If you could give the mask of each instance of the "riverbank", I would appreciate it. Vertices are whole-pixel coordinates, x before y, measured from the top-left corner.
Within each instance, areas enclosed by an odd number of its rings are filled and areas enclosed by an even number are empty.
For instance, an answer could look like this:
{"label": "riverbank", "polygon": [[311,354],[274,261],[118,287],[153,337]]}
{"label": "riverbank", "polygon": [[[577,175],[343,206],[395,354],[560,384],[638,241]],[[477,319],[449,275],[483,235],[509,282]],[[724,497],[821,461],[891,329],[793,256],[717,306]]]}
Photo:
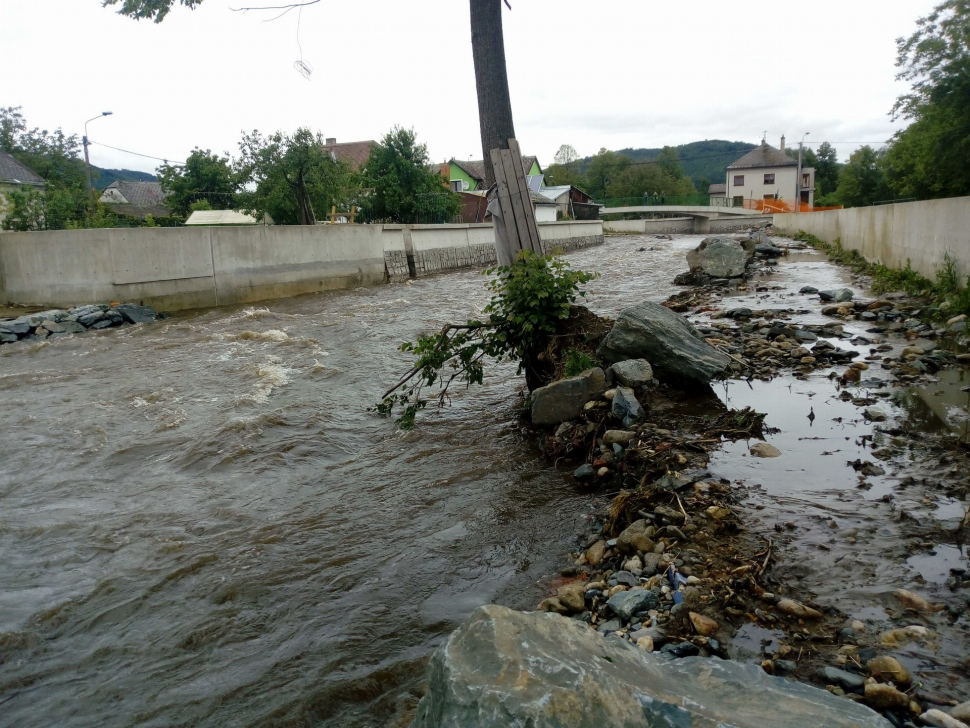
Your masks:
{"label": "riverbank", "polygon": [[[967,560],[959,529],[968,498],[965,412],[951,411],[927,433],[927,408],[967,379],[967,358],[952,331],[920,319],[920,302],[902,293],[864,299],[867,281],[831,266],[819,255],[785,239],[783,256],[759,266],[750,279],[690,288],[673,295],[665,305],[688,315],[710,343],[736,359],[742,391],[728,379],[717,401],[686,401],[655,389],[644,420],[626,449],[603,441],[587,450],[607,490],[629,488],[591,514],[593,527],[582,534],[570,565],[551,583],[541,609],[568,613],[642,647],[681,656],[702,654],[759,662],[766,672],[808,682],[884,710],[897,725],[923,711],[968,700]],[[766,414],[767,442],[750,444],[715,430],[711,439],[695,421],[716,422],[728,406],[751,406]],[[665,464],[681,462],[681,473],[663,478],[639,461],[642,450],[664,452]],[[869,676],[895,683],[907,697],[874,688],[864,697]],[[553,452],[576,446],[569,428],[549,443]]]}

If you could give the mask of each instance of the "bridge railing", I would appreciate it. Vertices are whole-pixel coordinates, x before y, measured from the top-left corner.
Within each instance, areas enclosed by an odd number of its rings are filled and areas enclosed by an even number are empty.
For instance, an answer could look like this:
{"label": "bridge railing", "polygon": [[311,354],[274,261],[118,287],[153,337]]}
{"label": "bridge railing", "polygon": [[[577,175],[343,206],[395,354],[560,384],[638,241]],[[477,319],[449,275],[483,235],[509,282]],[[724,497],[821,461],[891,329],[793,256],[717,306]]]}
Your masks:
{"label": "bridge railing", "polygon": [[[671,195],[654,195],[624,198],[606,198],[593,201],[608,208],[655,206],[712,206],[711,199],[708,195],[700,194],[675,196]],[[727,200],[725,204],[714,203],[718,206],[731,207],[731,201]],[[720,202],[724,202],[723,197]]]}
{"label": "bridge railing", "polygon": [[768,214],[802,212],[817,212],[821,211],[843,209],[843,206],[812,206],[807,203],[801,203],[796,205],[794,202],[780,199],[745,199],[743,208]]}

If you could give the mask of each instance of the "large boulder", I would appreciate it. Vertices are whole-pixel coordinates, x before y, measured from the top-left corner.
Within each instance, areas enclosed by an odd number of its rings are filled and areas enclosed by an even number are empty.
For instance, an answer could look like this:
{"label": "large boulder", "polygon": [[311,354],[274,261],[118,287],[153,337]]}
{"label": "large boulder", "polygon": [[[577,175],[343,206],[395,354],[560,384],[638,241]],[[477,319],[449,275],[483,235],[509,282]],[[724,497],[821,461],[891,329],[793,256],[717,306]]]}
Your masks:
{"label": "large boulder", "polygon": [[157,312],[152,308],[131,303],[123,303],[113,308],[113,310],[122,316],[126,323],[145,323],[153,321],[158,318]]}
{"label": "large boulder", "polygon": [[535,425],[554,425],[576,418],[582,411],[584,406],[588,401],[599,398],[606,390],[606,380],[604,371],[599,368],[591,368],[574,377],[563,379],[532,391],[531,417]]}
{"label": "large boulder", "polygon": [[697,248],[687,253],[687,261],[691,271],[700,271],[713,278],[728,278],[743,276],[748,258],[746,251],[738,241],[728,237],[708,237],[701,241]]}
{"label": "large boulder", "polygon": [[412,728],[505,728],[512,726],[547,728],[655,728],[659,726],[765,728],[818,728],[890,728],[891,724],[869,708],[810,686],[767,675],[758,665],[696,657],[674,659],[648,653],[621,639],[605,636],[578,621],[547,612],[522,613],[492,604],[477,609],[436,651],[428,667],[428,692],[420,702]]}
{"label": "large boulder", "polygon": [[686,318],[656,303],[645,302],[622,311],[614,326],[599,348],[598,355],[606,361],[615,362],[630,359],[645,359],[652,363],[654,375],[662,381],[689,386],[709,385],[712,378],[724,372],[731,362],[730,357],[708,345]]}

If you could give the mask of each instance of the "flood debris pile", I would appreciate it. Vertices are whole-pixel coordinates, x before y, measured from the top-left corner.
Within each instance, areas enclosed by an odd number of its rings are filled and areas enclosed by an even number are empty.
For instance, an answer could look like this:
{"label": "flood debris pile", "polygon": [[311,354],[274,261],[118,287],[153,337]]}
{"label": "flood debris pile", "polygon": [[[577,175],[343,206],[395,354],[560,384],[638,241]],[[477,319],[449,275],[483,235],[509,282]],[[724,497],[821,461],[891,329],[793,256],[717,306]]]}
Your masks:
{"label": "flood debris pile", "polygon": [[11,319],[0,319],[0,344],[13,343],[21,340],[38,341],[128,324],[143,323],[153,321],[160,315],[152,308],[131,303],[123,303],[118,305],[96,304],[86,305],[68,310],[54,309],[26,315]]}

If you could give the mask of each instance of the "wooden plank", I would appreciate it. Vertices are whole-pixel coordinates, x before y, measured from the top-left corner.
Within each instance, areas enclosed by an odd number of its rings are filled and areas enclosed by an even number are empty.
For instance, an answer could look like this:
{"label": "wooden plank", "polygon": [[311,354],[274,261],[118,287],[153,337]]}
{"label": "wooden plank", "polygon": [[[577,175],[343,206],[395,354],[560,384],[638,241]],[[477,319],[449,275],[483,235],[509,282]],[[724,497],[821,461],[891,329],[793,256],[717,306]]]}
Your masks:
{"label": "wooden plank", "polygon": [[533,250],[529,233],[526,212],[522,202],[521,195],[515,176],[515,164],[511,150],[501,149],[499,153],[504,170],[504,174],[514,215],[514,221],[511,226],[507,220],[506,225],[508,230],[514,229],[518,239],[518,248],[528,250]]}
{"label": "wooden plank", "polygon": [[505,169],[500,148],[489,151],[493,164],[493,169],[496,180],[496,190],[503,216],[503,220],[506,230],[506,236],[509,243],[511,256],[514,260],[522,248],[516,227],[515,216],[508,185],[506,179]]}
{"label": "wooden plank", "polygon": [[519,144],[516,139],[509,139],[508,143],[515,165],[517,183],[526,213],[526,222],[531,248],[537,255],[542,255],[541,241],[535,217],[534,208],[529,191],[528,183]]}

